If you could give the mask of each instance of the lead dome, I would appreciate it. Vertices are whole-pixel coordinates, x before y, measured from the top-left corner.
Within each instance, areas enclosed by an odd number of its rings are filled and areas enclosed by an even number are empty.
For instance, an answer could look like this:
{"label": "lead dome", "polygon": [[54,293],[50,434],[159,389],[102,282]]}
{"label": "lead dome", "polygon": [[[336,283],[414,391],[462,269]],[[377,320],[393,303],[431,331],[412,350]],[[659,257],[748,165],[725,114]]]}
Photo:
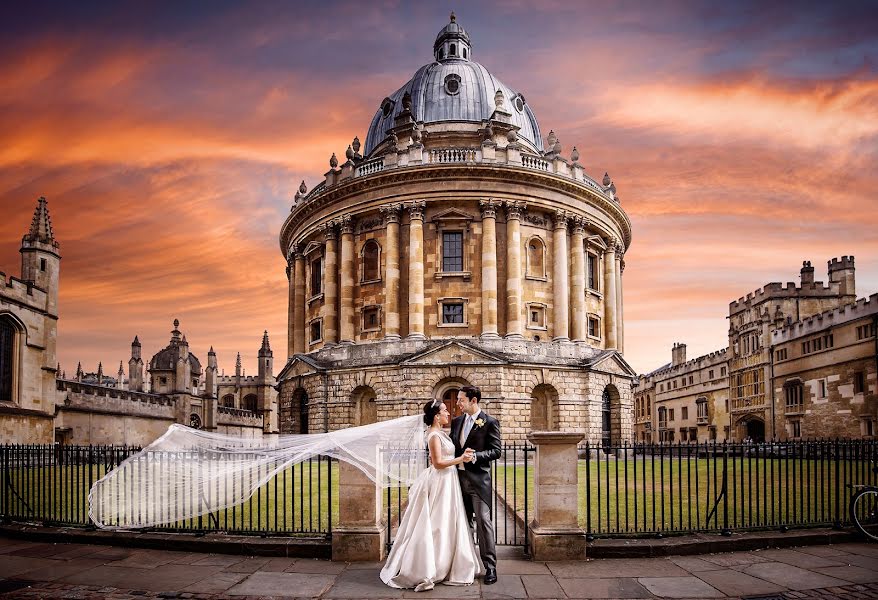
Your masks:
{"label": "lead dome", "polygon": [[469,35],[457,22],[452,12],[451,21],[439,33],[434,44],[434,61],[419,68],[411,79],[397,90],[382,100],[371,122],[365,142],[364,153],[367,158],[388,138],[397,120],[404,112],[403,99],[407,92],[411,98],[411,115],[414,120],[429,130],[436,126],[451,126],[455,123],[481,123],[489,119],[497,107],[495,100],[499,91],[503,94],[504,109],[509,113],[511,124],[519,128],[517,134],[520,141],[534,151],[542,152],[543,144],[537,119],[522,94],[503,83],[481,64],[472,60],[472,46]]}

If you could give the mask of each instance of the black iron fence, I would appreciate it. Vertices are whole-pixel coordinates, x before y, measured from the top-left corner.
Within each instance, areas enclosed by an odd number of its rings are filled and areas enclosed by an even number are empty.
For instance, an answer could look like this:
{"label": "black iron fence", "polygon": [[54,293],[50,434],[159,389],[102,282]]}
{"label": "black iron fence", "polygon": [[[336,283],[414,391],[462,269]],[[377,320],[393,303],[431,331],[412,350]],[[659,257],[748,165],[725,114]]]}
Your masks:
{"label": "black iron fence", "polygon": [[735,530],[780,529],[815,526],[842,526],[848,524],[847,508],[851,493],[850,484],[876,483],[876,477],[871,468],[878,446],[874,440],[820,440],[761,443],[733,443],[630,445],[585,445],[587,459],[580,460],[579,522],[590,536],[655,536],[693,532],[720,532],[726,535]]}
{"label": "black iron fence", "polygon": [[[88,514],[88,493],[94,483],[141,448],[122,446],[3,445],[0,449],[0,517],[5,521],[24,521],[58,525],[91,526]],[[153,527],[160,530],[197,532],[218,531],[234,533],[328,536],[337,520],[338,490],[337,463],[321,455],[282,469],[243,503],[193,518],[177,519],[172,513],[156,515],[166,524]],[[137,488],[137,473],[132,473],[130,493],[137,503],[143,501],[143,511],[166,505],[198,505],[199,498],[174,498],[163,504],[160,498],[149,498],[156,491]],[[137,463],[136,468],[160,468],[171,461],[194,462],[197,452],[154,453],[150,460]],[[234,494],[233,483],[224,486],[218,482],[215,490],[208,490],[220,500]],[[267,464],[261,467],[266,475],[280,465]],[[255,480],[262,480],[262,473],[256,473]]]}

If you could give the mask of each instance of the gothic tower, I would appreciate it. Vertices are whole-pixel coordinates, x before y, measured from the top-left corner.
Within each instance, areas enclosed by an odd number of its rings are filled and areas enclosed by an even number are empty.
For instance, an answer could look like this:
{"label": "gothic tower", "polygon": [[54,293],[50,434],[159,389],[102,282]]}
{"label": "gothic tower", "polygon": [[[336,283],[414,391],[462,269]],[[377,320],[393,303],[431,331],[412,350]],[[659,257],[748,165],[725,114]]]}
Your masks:
{"label": "gothic tower", "polygon": [[[55,240],[47,205],[46,199],[41,197],[35,210],[29,232],[23,236],[20,251],[22,259],[21,275],[23,280],[30,282],[48,294],[46,312],[51,316],[58,317],[58,290],[60,259],[59,243]],[[53,360],[52,366],[56,365]]]}
{"label": "gothic tower", "polygon": [[129,361],[129,391],[143,391],[143,361],[141,355],[141,343],[136,335],[131,346],[131,357]]}

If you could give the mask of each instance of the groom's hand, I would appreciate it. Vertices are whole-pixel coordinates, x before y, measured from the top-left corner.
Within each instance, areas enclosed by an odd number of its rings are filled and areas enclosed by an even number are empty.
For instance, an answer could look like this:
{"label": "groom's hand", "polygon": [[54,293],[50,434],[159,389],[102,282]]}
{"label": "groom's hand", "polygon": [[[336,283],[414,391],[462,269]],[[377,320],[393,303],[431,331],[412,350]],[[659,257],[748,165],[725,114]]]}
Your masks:
{"label": "groom's hand", "polygon": [[464,460],[464,462],[473,462],[475,459],[475,451],[470,448],[466,448],[463,454]]}

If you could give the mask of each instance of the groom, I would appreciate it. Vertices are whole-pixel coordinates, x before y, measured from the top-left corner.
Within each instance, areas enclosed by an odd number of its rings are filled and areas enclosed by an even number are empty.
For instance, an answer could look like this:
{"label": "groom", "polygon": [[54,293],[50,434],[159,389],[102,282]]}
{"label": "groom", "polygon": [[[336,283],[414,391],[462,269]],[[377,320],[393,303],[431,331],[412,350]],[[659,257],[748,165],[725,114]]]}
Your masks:
{"label": "groom", "polygon": [[468,522],[475,513],[480,553],[486,570],[483,582],[490,585],[497,581],[494,525],[491,520],[490,509],[492,491],[491,470],[491,461],[497,460],[501,454],[501,439],[499,422],[480,409],[481,391],[476,387],[462,387],[458,394],[457,403],[463,414],[451,422],[451,437],[455,447],[455,457],[462,455],[467,448],[475,450],[474,461],[458,465],[458,473]]}

